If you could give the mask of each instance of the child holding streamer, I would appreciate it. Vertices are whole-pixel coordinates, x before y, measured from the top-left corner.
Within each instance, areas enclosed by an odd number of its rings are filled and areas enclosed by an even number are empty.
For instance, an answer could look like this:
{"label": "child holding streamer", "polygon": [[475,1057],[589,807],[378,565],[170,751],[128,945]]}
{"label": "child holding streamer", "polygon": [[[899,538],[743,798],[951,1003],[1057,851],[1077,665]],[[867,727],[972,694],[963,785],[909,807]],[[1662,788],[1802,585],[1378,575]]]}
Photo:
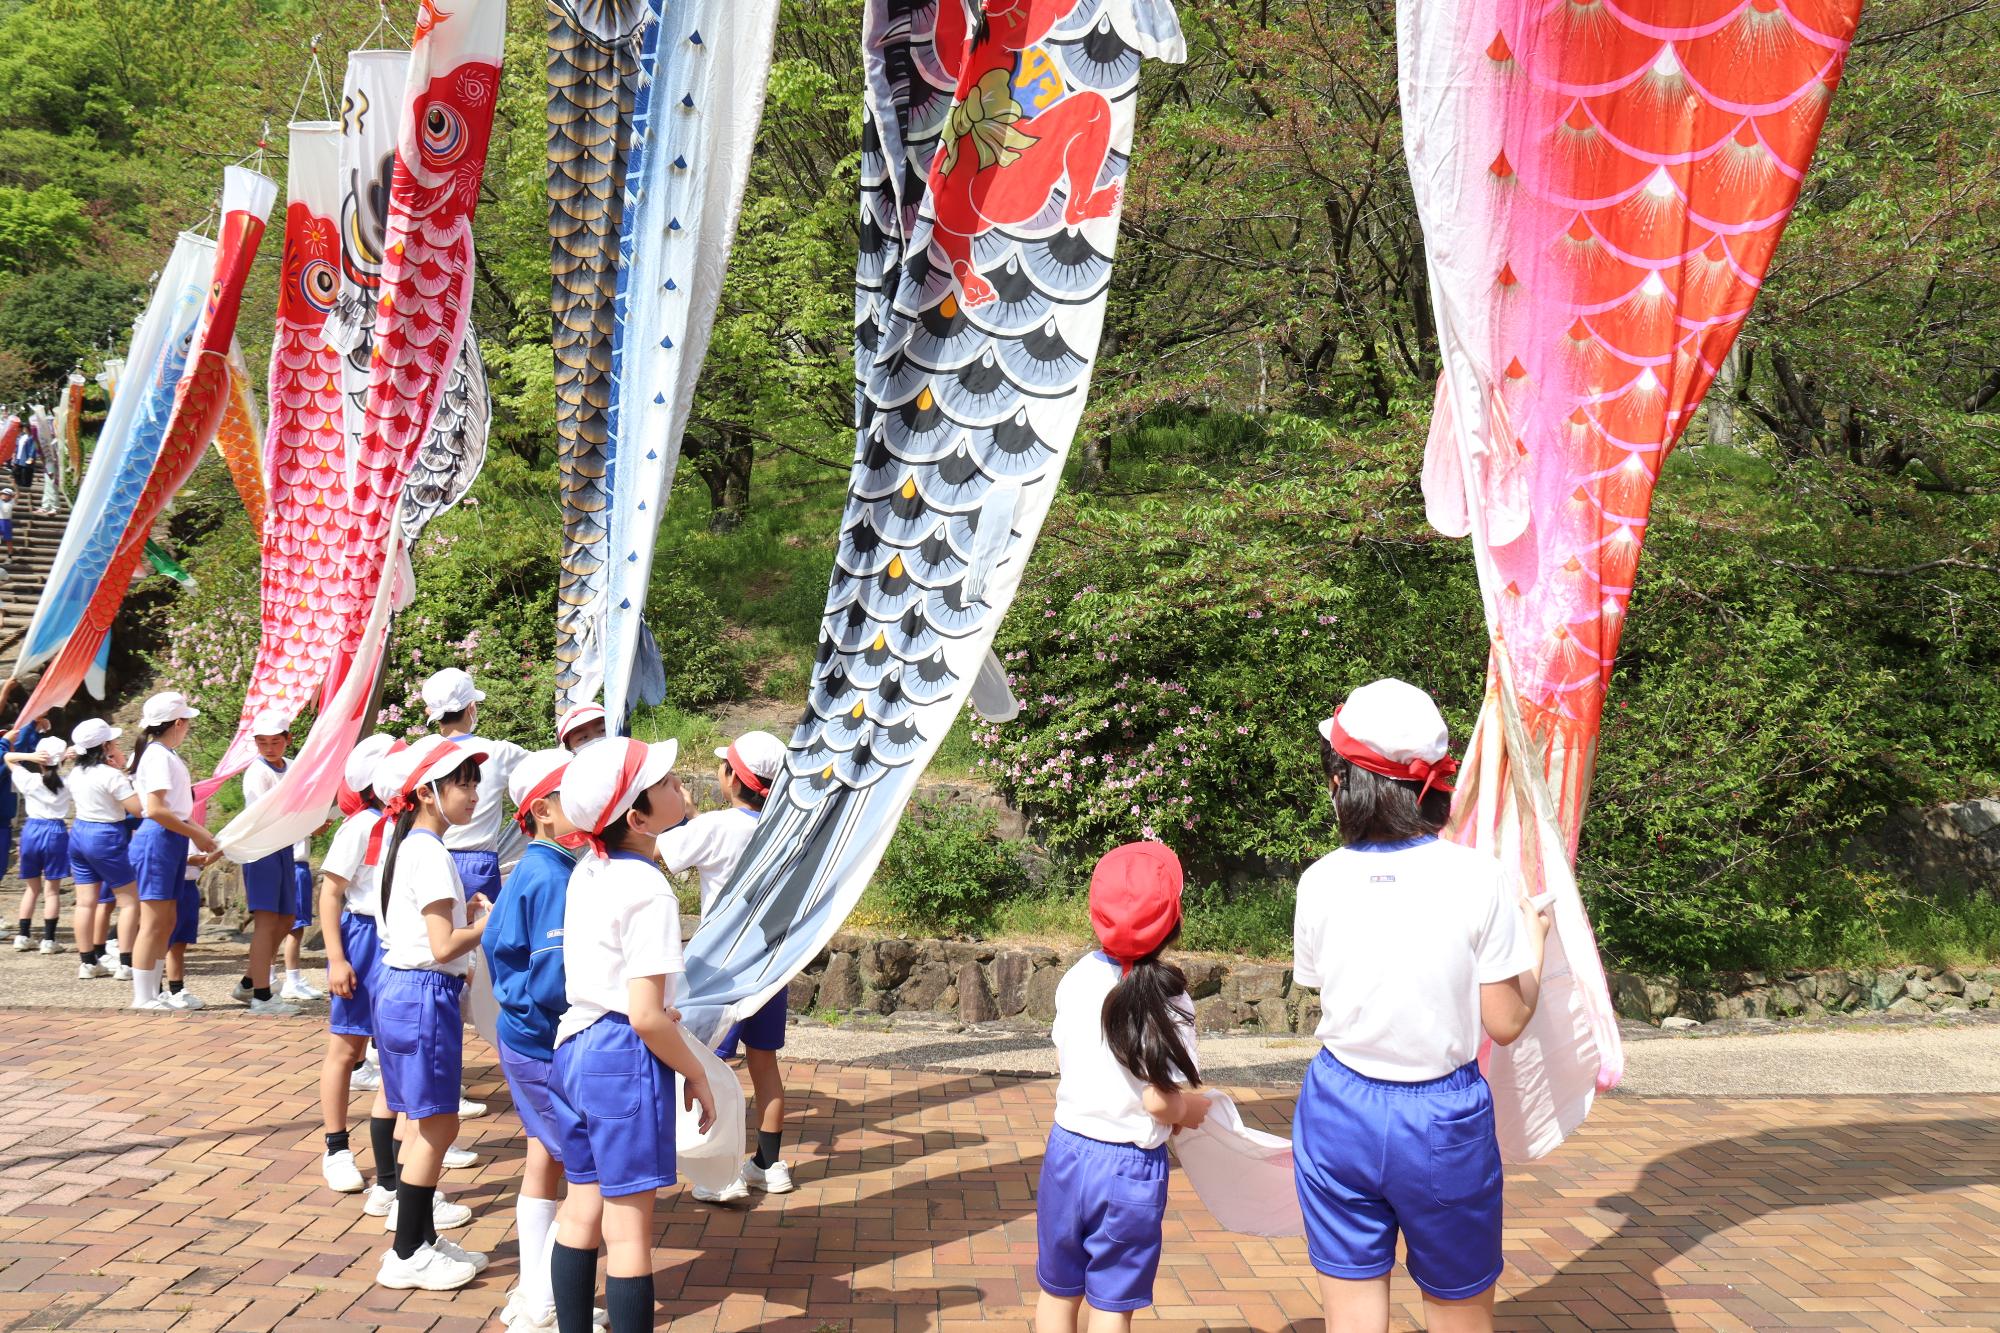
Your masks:
{"label": "child holding streamer", "polygon": [[[731,745],[716,749],[718,787],[727,803],[724,809],[703,814],[661,835],[658,841],[658,857],[669,873],[680,874],[692,869],[699,872],[701,913],[705,918],[721,896],[751,840],[772,787],[785,762],[786,747],[776,736],[762,730],[741,734]],[[780,1156],[786,1097],[777,1054],[785,1044],[789,994],[781,988],[756,1014],[730,1028],[717,1051],[723,1060],[732,1059],[740,1040],[752,1081],[758,1114],[756,1151],[741,1167],[737,1178],[717,1191],[696,1186],[692,1195],[702,1202],[723,1203],[744,1199],[752,1189],[777,1195],[794,1189],[790,1167]]]}
{"label": "child holding streamer", "polygon": [[[131,979],[131,951],[138,925],[137,883],[129,856],[131,833],[126,821],[143,813],[141,804],[114,742],[123,734],[99,718],[86,718],[72,731],[71,746],[76,761],[64,780],[74,804],[75,818],[70,834],[71,871],[77,894],[76,940],[79,951],[79,979],[119,975]],[[104,946],[93,941],[108,937],[97,930],[106,897],[115,905],[120,952],[117,972],[103,963]]]}
{"label": "child holding streamer", "polygon": [[[386,734],[376,732],[357,743],[344,764],[342,806],[352,809],[332,840],[323,864],[320,906],[330,996],[329,1032],[319,1083],[325,1147],[322,1162],[323,1180],[336,1193],[359,1193],[365,1186],[349,1145],[348,1108],[354,1069],[362,1062],[373,1033],[371,998],[379,963],[378,901],[375,868],[365,861],[369,839],[382,818],[382,801],[375,791],[375,778],[385,759],[405,747]],[[379,1182],[396,1180],[394,1117],[379,1086],[375,1089],[368,1130]],[[385,1216],[391,1201],[385,1198],[380,1205]]]}
{"label": "child holding streamer", "polygon": [[397,1196],[386,1223],[395,1240],[380,1262],[377,1282],[392,1289],[452,1290],[470,1282],[486,1265],[486,1255],[470,1252],[437,1234],[437,1225],[452,1225],[434,1209],[439,1176],[459,1125],[459,1086],[463,1065],[462,989],[486,924],[487,899],[475,894],[468,903],[456,865],[442,842],[446,830],[469,822],[478,800],[484,749],[432,735],[386,762],[390,795],[370,840],[373,845],[394,822],[381,858],[377,916],[383,943],[373,1013],[386,1104],[411,1122],[399,1163]]}
{"label": "child holding streamer", "polygon": [[1178,1129],[1200,1126],[1211,1103],[1191,1089],[1198,1087],[1193,1008],[1183,972],[1161,956],[1181,932],[1183,873],[1175,853],[1158,842],[1138,842],[1112,849],[1094,867],[1089,890],[1090,919],[1102,947],[1073,966],[1058,985],[1052,1036],[1060,1063],[1055,1115],[1037,1191],[1037,1333],[1115,1333],[1130,1328],[1132,1312],[1150,1305],[1160,1257],[1168,1188],[1167,1137]]}
{"label": "child holding streamer", "polygon": [[599,1243],[607,1247],[607,1302],[612,1333],[640,1333],[654,1326],[652,1235],[656,1191],[674,1183],[677,1110],[674,1075],[681,1075],[689,1108],[699,1106],[703,1133],[713,1124],[716,1103],[700,1064],[671,1010],[675,980],[683,970],[677,899],[654,858],[657,837],[686,819],[686,797],[672,771],[678,746],[620,738],[604,740],[573,756],[559,788],[561,808],[590,843],[570,881],[563,917],[565,990],[569,1005],[556,1030],[552,1104],[569,1193],[561,1205],[551,1268],[558,1328],[574,1333],[589,1329]]}
{"label": "child holding streamer", "polygon": [[218,846],[207,829],[193,822],[192,777],[177,752],[198,713],[178,691],[164,691],[148,697],[142,708],[142,733],[133,755],[133,785],[140,798],[144,820],[129,844],[140,906],[140,923],[133,964],[134,1011],[173,1012],[177,1008],[162,995],[164,962],[182,910],[191,844],[206,855]]}
{"label": "child holding streamer", "polygon": [[1299,984],[1321,989],[1320,1053],[1309,1068],[1295,1108],[1295,1178],[1329,1329],[1352,1333],[1389,1328],[1390,1270],[1401,1231],[1411,1275],[1425,1295],[1426,1327],[1444,1333],[1491,1333],[1494,1284],[1502,1269],[1502,1171],[1491,1092],[1476,1062],[1482,1036],[1506,1046],[1523,1032],[1537,1006],[1547,919],[1525,899],[1519,883],[1490,854],[1437,839],[1450,814],[1450,781],[1456,769],[1444,720],[1427,693],[1398,679],[1362,685],[1320,727],[1322,762],[1344,846],[1308,868],[1298,884],[1293,970]]}
{"label": "child holding streamer", "polygon": [[7,753],[4,760],[18,771],[15,785],[28,816],[22,831],[20,874],[24,884],[15,947],[18,952],[31,948],[32,913],[38,900],[42,908],[42,937],[38,951],[46,955],[60,952],[56,939],[62,885],[70,874],[68,822],[75,804],[60,775],[60,767],[68,752],[68,745],[57,737],[44,738],[30,754]]}
{"label": "child holding streamer", "polygon": [[533,839],[510,874],[505,895],[492,912],[483,942],[497,1005],[498,1059],[528,1140],[516,1210],[520,1279],[501,1315],[510,1333],[540,1333],[557,1328],[549,1266],[563,1175],[562,1152],[550,1090],[557,1024],[568,1007],[563,957],[564,923],[568,886],[582,841],[563,811],[559,790],[572,756],[559,748],[532,752],[513,770],[508,791],[522,832]]}

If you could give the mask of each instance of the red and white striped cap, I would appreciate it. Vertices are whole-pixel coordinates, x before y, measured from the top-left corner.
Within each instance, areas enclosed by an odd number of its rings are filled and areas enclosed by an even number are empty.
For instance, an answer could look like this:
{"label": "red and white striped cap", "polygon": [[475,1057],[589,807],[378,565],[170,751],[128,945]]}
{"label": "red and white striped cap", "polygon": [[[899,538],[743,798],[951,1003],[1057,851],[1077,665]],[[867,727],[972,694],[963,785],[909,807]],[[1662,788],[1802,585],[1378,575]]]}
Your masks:
{"label": "red and white striped cap", "polygon": [[1393,678],[1385,678],[1355,689],[1333,715],[1319,724],[1319,734],[1341,756],[1366,771],[1396,779],[1422,783],[1425,793],[1434,787],[1449,793],[1457,764],[1449,755],[1449,737],[1447,725],[1430,695],[1412,684]]}
{"label": "red and white striped cap", "polygon": [[609,738],[572,756],[560,784],[559,794],[565,816],[587,837],[600,856],[607,853],[600,835],[616,820],[630,810],[640,794],[671,774],[679,752],[676,740],[648,743],[629,738]]}

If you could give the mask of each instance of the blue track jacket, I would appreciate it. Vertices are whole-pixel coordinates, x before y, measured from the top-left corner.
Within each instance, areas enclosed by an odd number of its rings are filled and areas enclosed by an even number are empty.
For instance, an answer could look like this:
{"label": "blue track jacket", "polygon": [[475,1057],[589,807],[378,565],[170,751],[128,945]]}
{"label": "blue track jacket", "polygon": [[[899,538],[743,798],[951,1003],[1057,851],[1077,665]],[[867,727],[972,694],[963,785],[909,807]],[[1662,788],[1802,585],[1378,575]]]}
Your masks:
{"label": "blue track jacket", "polygon": [[497,1025],[499,1038],[515,1055],[552,1062],[558,1021],[568,1007],[563,960],[563,927],[568,881],[576,860],[575,854],[549,841],[538,840],[530,844],[509,877],[482,939],[500,1012]]}

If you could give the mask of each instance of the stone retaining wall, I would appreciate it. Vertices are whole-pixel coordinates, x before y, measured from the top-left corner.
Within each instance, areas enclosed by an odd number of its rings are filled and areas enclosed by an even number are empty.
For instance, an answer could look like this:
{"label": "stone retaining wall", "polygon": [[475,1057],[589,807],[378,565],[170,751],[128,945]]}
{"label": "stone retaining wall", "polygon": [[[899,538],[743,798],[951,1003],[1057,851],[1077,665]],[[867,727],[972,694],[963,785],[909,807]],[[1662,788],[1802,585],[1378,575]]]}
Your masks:
{"label": "stone retaining wall", "polygon": [[[971,1025],[1016,1020],[1046,1022],[1053,1017],[1055,988],[1064,972],[1084,951],[1023,944],[881,938],[845,931],[833,938],[827,951],[791,984],[790,999],[794,1012],[948,1013]],[[1692,1020],[1803,1017],[1870,1011],[1909,1014],[1992,1007],[2000,990],[2000,967],[1961,971],[1910,967],[1765,974],[1750,972],[1722,974],[1695,985],[1670,978],[1614,973],[1609,976],[1615,1005],[1623,1017],[1657,1024],[1668,1018]],[[1289,965],[1210,955],[1177,955],[1188,974],[1200,1030],[1310,1033],[1320,1019],[1317,993],[1294,985]]]}

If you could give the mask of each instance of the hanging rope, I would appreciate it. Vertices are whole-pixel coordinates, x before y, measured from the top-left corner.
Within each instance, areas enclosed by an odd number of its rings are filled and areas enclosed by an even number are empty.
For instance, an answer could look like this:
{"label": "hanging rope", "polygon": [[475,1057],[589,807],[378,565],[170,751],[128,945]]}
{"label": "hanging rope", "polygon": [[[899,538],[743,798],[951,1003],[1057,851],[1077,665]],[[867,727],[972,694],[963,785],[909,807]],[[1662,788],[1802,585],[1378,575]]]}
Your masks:
{"label": "hanging rope", "polygon": [[323,119],[330,121],[335,119],[331,99],[329,85],[319,53],[324,34],[315,34],[310,43],[310,59],[289,119],[297,122],[304,100],[316,79],[321,94],[323,107]]}
{"label": "hanging rope", "polygon": [[411,39],[400,31],[392,22],[387,4],[378,0],[378,22],[357,45],[357,49],[368,49],[376,36],[386,31],[391,38],[406,47],[412,45]]}

